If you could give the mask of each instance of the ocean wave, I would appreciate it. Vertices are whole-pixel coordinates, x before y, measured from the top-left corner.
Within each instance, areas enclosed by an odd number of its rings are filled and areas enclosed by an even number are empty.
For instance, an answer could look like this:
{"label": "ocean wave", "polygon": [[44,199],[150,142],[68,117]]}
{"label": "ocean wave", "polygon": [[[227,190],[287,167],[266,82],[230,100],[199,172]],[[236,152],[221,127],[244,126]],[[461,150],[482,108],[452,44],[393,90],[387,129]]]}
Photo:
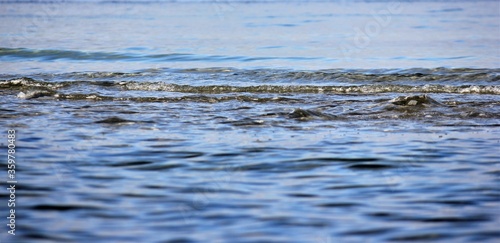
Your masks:
{"label": "ocean wave", "polygon": [[385,84],[345,85],[257,85],[243,86],[221,85],[201,85],[199,86],[160,82],[113,81],[68,81],[58,82],[40,81],[28,78],[15,79],[0,81],[0,89],[19,89],[38,88],[46,90],[57,90],[62,88],[69,89],[73,87],[92,86],[111,88],[118,90],[151,91],[203,94],[247,93],[267,93],[274,94],[293,93],[342,94],[365,94],[388,93],[444,93],[467,94],[487,94],[500,95],[500,85],[438,85],[434,84],[416,85]]}
{"label": "ocean wave", "polygon": [[68,61],[111,61],[134,62],[219,62],[225,62],[229,61],[248,62],[268,60],[311,60],[324,59],[319,57],[265,57],[243,56],[213,55],[209,55],[185,53],[170,53],[149,55],[147,54],[139,54],[123,52],[109,52],[87,51],[60,50],[16,48],[0,48],[0,60],[11,61],[35,61],[48,62],[61,60]]}
{"label": "ocean wave", "polygon": [[[228,67],[216,67],[212,68],[196,68],[176,69],[164,68],[146,69],[133,72],[81,72],[59,73],[36,73],[26,77],[39,80],[64,81],[82,80],[87,81],[114,81],[118,79],[132,81],[164,80],[170,77],[181,78],[210,80],[231,81],[241,81],[255,83],[282,83],[299,82],[311,84],[317,84],[330,82],[359,84],[366,83],[370,84],[397,83],[420,84],[446,84],[450,83],[457,84],[499,83],[500,79],[500,69],[446,68],[421,68],[399,69],[330,69],[305,71],[281,69],[239,69]],[[14,74],[0,74],[0,80],[20,78]]]}
{"label": "ocean wave", "polygon": [[479,94],[500,94],[500,86],[494,85],[485,86],[473,85],[452,86],[446,85],[425,85],[421,86],[399,85],[371,85],[349,86],[324,86],[292,85],[281,86],[271,85],[266,85],[239,87],[223,85],[203,86],[196,86],[158,83],[140,83],[131,82],[119,84],[128,90],[161,91],[206,94],[235,93],[314,93],[337,94],[362,94],[385,93],[458,93],[462,94],[466,93]]}

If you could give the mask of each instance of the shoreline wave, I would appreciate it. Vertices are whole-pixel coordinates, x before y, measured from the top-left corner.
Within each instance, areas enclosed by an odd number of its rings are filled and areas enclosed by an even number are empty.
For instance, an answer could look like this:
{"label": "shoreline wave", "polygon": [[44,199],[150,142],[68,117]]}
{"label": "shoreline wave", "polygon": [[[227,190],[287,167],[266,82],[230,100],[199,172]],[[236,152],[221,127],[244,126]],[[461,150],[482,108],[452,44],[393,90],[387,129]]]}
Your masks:
{"label": "shoreline wave", "polygon": [[500,85],[450,85],[428,84],[407,85],[405,84],[382,84],[375,82],[375,84],[349,85],[275,85],[271,84],[253,85],[194,85],[178,84],[160,81],[155,82],[143,81],[62,81],[58,82],[40,81],[29,78],[19,78],[21,79],[0,80],[0,89],[7,90],[11,89],[20,90],[36,89],[56,91],[63,88],[68,89],[85,86],[92,87],[98,87],[120,91],[152,91],[185,93],[208,94],[243,93],[268,93],[273,94],[294,93],[341,94],[366,94],[389,93],[441,93],[464,94],[477,94],[500,95]]}

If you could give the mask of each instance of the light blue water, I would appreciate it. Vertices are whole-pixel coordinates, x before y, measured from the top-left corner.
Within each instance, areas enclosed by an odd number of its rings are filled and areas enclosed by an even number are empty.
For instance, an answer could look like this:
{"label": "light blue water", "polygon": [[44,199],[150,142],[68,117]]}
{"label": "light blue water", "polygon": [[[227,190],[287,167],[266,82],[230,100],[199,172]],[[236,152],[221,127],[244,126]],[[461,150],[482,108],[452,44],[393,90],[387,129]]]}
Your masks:
{"label": "light blue water", "polygon": [[316,1],[268,2],[206,1],[202,4],[196,3],[147,2],[143,4],[120,4],[103,1],[96,3],[64,1],[68,4],[2,4],[0,15],[3,20],[0,24],[2,49],[1,59],[5,72],[26,73],[54,71],[60,72],[79,71],[133,71],[145,68],[165,67],[176,68],[212,67],[256,68],[281,68],[304,69],[356,68],[371,69],[375,68],[458,67],[497,68],[499,64],[499,22],[498,1],[449,1],[441,2],[419,1],[377,1],[368,3],[360,1]]}
{"label": "light blue water", "polygon": [[[8,190],[0,191],[1,242],[381,242],[392,241],[433,242],[497,242],[500,238],[500,161],[499,150],[500,78],[500,5],[498,1],[373,1],[184,1],[180,2],[72,1],[0,1],[0,104],[1,150],[7,155],[7,129],[16,129],[16,236],[7,234]],[[7,173],[7,160],[1,159],[0,166]]]}

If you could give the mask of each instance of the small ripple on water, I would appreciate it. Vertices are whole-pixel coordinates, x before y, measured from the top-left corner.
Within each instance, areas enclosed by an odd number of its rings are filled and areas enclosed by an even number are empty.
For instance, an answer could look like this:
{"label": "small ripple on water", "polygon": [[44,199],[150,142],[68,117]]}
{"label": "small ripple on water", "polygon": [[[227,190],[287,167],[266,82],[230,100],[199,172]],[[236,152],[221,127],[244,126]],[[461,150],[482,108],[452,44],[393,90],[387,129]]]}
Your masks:
{"label": "small ripple on water", "polygon": [[[172,232],[165,240],[183,239],[194,242],[203,242],[201,236],[228,239],[245,236],[248,241],[283,241],[311,239],[311,232],[326,232],[322,239],[376,239],[382,241],[428,240],[461,241],[472,239],[491,240],[498,236],[493,233],[499,216],[493,212],[498,208],[498,177],[496,148],[498,131],[497,95],[477,93],[421,93],[417,92],[325,94],[312,92],[318,85],[308,85],[303,93],[299,87],[286,87],[278,81],[253,91],[249,87],[225,86],[213,93],[203,90],[219,86],[194,87],[178,84],[176,92],[152,91],[138,95],[122,89],[124,85],[158,84],[146,80],[121,82],[110,80],[92,83],[67,81],[49,82],[24,79],[15,81],[0,81],[3,124],[14,121],[19,133],[18,144],[25,165],[18,169],[24,180],[18,196],[27,199],[19,210],[31,218],[18,226],[27,232],[23,239],[35,241],[86,241],[97,239],[128,242],[132,239],[155,241],[158,230]],[[38,84],[59,94],[26,99],[15,98],[18,93],[37,89]],[[331,78],[333,74],[284,71],[278,75],[290,75],[297,79]],[[419,70],[422,74],[398,72],[401,77],[426,83],[432,70]],[[350,73],[344,81],[357,75],[364,79],[390,83],[397,79],[387,73],[392,80],[381,81],[382,76]],[[93,224],[61,224],[55,220],[87,218]],[[222,71],[198,70],[196,76],[207,72],[222,76]],[[201,90],[203,94],[183,93],[188,89]],[[94,74],[100,79],[117,78],[104,74]],[[336,86],[324,79],[320,86]],[[256,70],[266,75],[277,75],[265,70]],[[368,218],[375,226],[365,226]],[[131,227],[142,223],[140,231]],[[496,86],[491,80],[482,85]],[[224,74],[240,71],[227,69]],[[122,79],[127,74],[115,74]],[[361,79],[358,84],[367,85]]]}

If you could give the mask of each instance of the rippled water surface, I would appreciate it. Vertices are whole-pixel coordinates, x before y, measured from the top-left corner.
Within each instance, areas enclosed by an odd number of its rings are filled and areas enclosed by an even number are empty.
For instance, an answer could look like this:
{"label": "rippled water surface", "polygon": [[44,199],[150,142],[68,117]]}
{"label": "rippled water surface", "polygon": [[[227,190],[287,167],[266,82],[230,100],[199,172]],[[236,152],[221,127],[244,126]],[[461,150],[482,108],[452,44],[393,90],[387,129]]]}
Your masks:
{"label": "rippled water surface", "polygon": [[[0,144],[7,155],[7,129],[16,129],[16,236],[8,234],[6,225],[0,233],[0,242],[389,242],[497,242],[500,238],[500,145],[499,2],[493,1],[460,2],[392,1],[363,2],[331,1],[256,2],[218,1],[180,3],[107,1],[47,3],[0,1],[0,125],[4,130]],[[8,215],[8,190],[1,192],[0,215]],[[5,158],[0,165],[8,172]]]}

